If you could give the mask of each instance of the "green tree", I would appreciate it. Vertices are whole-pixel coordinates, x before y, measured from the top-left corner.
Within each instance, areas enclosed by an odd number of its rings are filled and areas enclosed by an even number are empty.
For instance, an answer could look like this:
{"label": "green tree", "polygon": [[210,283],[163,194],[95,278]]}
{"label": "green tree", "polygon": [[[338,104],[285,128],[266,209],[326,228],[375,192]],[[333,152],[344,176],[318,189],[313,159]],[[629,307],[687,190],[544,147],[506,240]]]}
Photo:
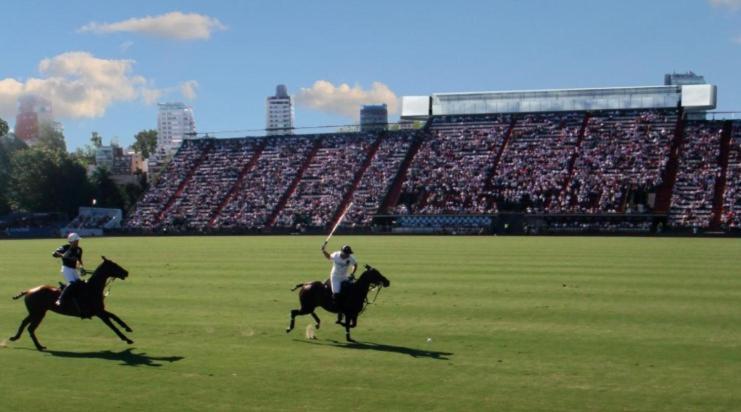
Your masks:
{"label": "green tree", "polygon": [[121,191],[124,198],[124,211],[131,211],[135,206],[137,201],[141,198],[148,187],[147,179],[145,174],[139,171],[135,174],[138,176],[138,184],[127,184],[121,187]]}
{"label": "green tree", "polygon": [[5,215],[11,212],[10,202],[9,201],[6,197],[6,193],[0,193],[0,216]]}
{"label": "green tree", "polygon": [[[9,191],[10,181],[10,176],[12,175],[11,164],[11,159],[16,152],[27,148],[26,144],[12,134],[5,134],[0,136],[0,215],[8,214],[11,210],[11,200]],[[4,122],[0,122],[1,127]]]}
{"label": "green tree", "polygon": [[91,143],[94,148],[100,148],[102,145],[102,136],[101,136],[95,131],[93,131],[90,139]]}
{"label": "green tree", "polygon": [[48,212],[59,211],[72,215],[76,215],[78,206],[88,205],[92,199],[90,187],[84,167],[65,152],[41,146],[35,146],[27,150],[18,151],[13,154],[11,161],[11,171],[9,189],[11,205],[17,209],[32,212]]}
{"label": "green tree", "polygon": [[152,129],[147,130],[143,130],[139,132],[135,135],[135,143],[131,146],[136,153],[140,153],[144,159],[148,159],[150,155],[154,153],[157,145],[157,131]]}
{"label": "green tree", "polygon": [[120,188],[116,184],[111,178],[111,175],[108,169],[98,166],[92,174],[90,183],[91,183],[93,190],[93,198],[96,199],[96,206],[101,207],[118,208],[125,209],[125,204],[124,197],[121,192]]}
{"label": "green tree", "polygon": [[51,150],[66,152],[66,145],[64,135],[51,124],[46,123],[40,125],[39,128],[38,145]]}
{"label": "green tree", "polygon": [[85,166],[94,165],[96,152],[98,148],[102,147],[102,137],[97,132],[93,131],[91,135],[90,141],[91,143],[86,145],[83,147],[78,147],[73,154],[73,157],[78,161]]}
{"label": "green tree", "polygon": [[6,121],[1,118],[0,119],[0,137],[1,137],[5,136],[8,132],[9,131],[9,127]]}

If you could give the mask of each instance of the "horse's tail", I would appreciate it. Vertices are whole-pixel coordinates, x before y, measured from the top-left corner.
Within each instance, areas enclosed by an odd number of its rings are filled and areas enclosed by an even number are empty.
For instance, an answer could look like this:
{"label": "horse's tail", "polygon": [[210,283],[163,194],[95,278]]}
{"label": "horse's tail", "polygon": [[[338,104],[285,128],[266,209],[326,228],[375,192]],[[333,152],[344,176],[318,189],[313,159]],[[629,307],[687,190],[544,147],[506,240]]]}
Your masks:
{"label": "horse's tail", "polygon": [[294,288],[291,289],[291,293],[292,292],[304,286],[305,284],[303,283],[299,283],[301,284],[297,284]]}
{"label": "horse's tail", "polygon": [[18,299],[24,296],[28,293],[28,290],[24,290],[26,291],[22,291],[17,295],[12,297],[14,298],[11,299],[15,300],[19,300]]}

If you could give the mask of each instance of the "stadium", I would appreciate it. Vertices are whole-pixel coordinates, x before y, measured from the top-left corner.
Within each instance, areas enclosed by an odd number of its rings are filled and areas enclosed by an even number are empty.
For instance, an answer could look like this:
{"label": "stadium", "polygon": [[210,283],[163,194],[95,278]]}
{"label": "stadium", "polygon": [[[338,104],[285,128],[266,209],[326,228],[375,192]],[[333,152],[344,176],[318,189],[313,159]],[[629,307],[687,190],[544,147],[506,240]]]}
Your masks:
{"label": "stadium", "polygon": [[[10,86],[42,84],[52,90],[40,115],[50,117],[51,99],[71,89],[72,97],[53,106],[77,115],[68,135],[104,122],[104,111],[135,124],[142,111],[151,122],[152,99],[178,92],[187,100],[200,92],[218,128],[189,133],[162,158],[155,132],[148,177],[138,174],[115,184],[100,168],[80,166],[84,147],[71,154],[18,144],[9,152],[9,132],[0,128],[0,212],[0,306],[0,411],[497,411],[741,411],[741,303],[741,113],[722,105],[738,94],[728,78],[713,85],[692,72],[667,75],[663,84],[615,86],[614,78],[644,78],[650,62],[732,68],[740,39],[724,52],[701,32],[741,15],[741,2],[711,0],[698,2],[723,18],[702,19],[685,5],[636,2],[613,6],[542,2],[515,13],[522,3],[379,4],[258,3],[214,2],[197,6],[212,15],[161,10],[162,4],[120,3],[82,27],[76,19],[91,11],[74,2],[52,17],[61,24],[48,29],[70,42],[63,32],[76,25],[74,44],[82,50],[112,45],[122,59],[100,59],[79,51],[43,59],[40,79],[0,79],[0,115]],[[230,106],[248,100],[252,76],[267,84],[299,71],[302,85],[333,69],[342,72],[399,72],[407,86],[397,97],[386,85],[330,87],[340,103],[323,101],[315,86],[299,89],[305,114],[317,106],[355,115],[362,104],[384,112],[398,102],[397,121],[336,126],[275,127],[268,110]],[[130,202],[106,203],[103,191],[84,187],[85,172],[116,190],[133,187]],[[42,49],[15,19],[8,22],[33,48]],[[4,171],[48,178],[37,187]],[[290,101],[283,84],[266,101]],[[610,63],[613,73],[595,72],[590,60]],[[192,110],[184,103],[159,103],[160,110]],[[140,72],[133,62],[150,60],[163,65]],[[266,129],[243,126],[266,114]],[[546,80],[530,77],[551,60]],[[174,87],[149,72],[184,80]],[[65,167],[44,169],[36,165],[56,159]],[[24,183],[30,188],[26,205],[18,201]],[[678,13],[699,27],[694,37]],[[529,60],[530,40],[540,60]],[[91,81],[95,105],[85,99]],[[52,193],[42,203],[34,192]],[[501,67],[526,73],[519,78]]]}
{"label": "stadium", "polygon": [[334,226],[349,205],[347,216],[340,224],[346,233],[449,233],[574,234],[739,233],[741,202],[741,156],[741,122],[705,119],[707,110],[715,108],[715,85],[670,85],[647,87],[508,92],[435,94],[429,97],[404,97],[402,120],[425,122],[418,130],[187,140],[154,186],[145,195],[124,227],[134,233],[320,233]]}

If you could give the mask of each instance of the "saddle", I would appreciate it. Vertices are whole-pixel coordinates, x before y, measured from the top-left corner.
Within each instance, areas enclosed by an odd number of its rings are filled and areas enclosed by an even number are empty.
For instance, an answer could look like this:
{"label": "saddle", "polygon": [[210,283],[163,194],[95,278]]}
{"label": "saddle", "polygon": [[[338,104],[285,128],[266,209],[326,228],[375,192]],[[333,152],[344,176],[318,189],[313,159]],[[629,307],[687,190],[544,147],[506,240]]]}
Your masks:
{"label": "saddle", "polygon": [[75,313],[81,318],[85,318],[88,319],[92,317],[92,311],[88,300],[87,287],[87,283],[81,280],[68,285],[64,284],[60,282],[60,293],[67,289],[61,309]]}
{"label": "saddle", "polygon": [[[339,295],[340,305],[346,305],[348,297],[350,293],[354,286],[354,279],[350,278],[342,282],[341,292]],[[325,292],[325,297],[328,301],[332,301],[333,296],[331,286],[331,282],[328,278],[323,284]]]}
{"label": "saddle", "polygon": [[[354,279],[348,279],[342,282],[342,288],[341,295],[346,295],[354,286]],[[326,293],[330,296],[332,295],[331,288],[331,282],[328,278],[323,284]]]}

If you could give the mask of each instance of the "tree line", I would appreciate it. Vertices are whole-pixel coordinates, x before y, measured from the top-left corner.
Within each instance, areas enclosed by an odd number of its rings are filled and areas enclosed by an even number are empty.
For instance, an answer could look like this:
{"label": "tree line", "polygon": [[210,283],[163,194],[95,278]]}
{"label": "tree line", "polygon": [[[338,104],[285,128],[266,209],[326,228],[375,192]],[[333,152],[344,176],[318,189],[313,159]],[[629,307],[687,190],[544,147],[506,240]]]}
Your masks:
{"label": "tree line", "polygon": [[[7,122],[0,118],[0,216],[13,212],[61,212],[71,217],[76,216],[79,206],[90,206],[120,208],[126,211],[132,209],[138,199],[146,189],[146,181],[144,175],[139,172],[139,184],[117,185],[112,179],[110,170],[95,166],[95,151],[102,146],[102,137],[93,131],[90,144],[71,153],[67,152],[63,134],[50,127],[42,127],[36,144],[30,147],[10,133]],[[136,142],[131,147],[146,158],[155,150],[157,132],[153,130],[144,130],[135,135]],[[93,172],[88,176],[88,166],[94,166]]]}

